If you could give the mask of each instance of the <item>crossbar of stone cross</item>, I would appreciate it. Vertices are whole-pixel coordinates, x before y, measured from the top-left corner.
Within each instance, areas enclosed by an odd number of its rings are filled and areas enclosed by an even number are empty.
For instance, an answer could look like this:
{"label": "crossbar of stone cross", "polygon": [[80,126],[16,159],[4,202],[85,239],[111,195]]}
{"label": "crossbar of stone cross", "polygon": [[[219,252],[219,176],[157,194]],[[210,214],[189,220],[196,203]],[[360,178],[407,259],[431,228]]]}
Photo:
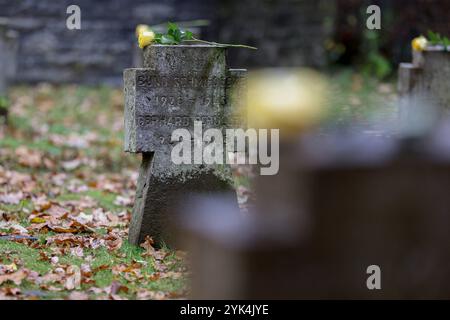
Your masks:
{"label": "crossbar of stone cross", "polygon": [[234,107],[231,88],[244,82],[246,70],[238,69],[228,69],[226,61],[226,48],[218,46],[200,45],[178,45],[174,46],[152,45],[144,49],[144,68],[133,68],[124,70],[125,116],[125,152],[142,153],[142,161],[139,174],[135,200],[129,232],[129,241],[133,244],[140,244],[147,235],[153,237],[157,245],[171,242],[171,237],[167,231],[174,205],[181,196],[187,196],[194,192],[231,192],[235,195],[230,167],[219,164],[210,165],[202,164],[174,164],[170,157],[174,144],[171,140],[172,131],[181,127],[190,131],[193,137],[194,121],[201,121],[203,130],[210,128],[222,129],[235,126],[242,127],[242,122],[235,117]]}

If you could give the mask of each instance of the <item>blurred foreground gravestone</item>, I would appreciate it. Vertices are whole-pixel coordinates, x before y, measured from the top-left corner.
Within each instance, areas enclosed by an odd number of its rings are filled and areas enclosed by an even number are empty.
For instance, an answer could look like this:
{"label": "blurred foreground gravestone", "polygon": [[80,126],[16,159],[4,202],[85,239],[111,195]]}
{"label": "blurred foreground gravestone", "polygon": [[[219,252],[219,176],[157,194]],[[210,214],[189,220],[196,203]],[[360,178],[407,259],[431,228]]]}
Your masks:
{"label": "blurred foreground gravestone", "polygon": [[[182,45],[170,46],[152,45],[144,49],[144,68],[133,68],[124,70],[125,114],[125,152],[142,153],[142,160],[129,234],[129,241],[134,244],[140,244],[147,235],[152,236],[158,246],[163,242],[170,242],[170,235],[167,230],[171,208],[180,197],[188,197],[191,192],[205,192],[228,191],[233,194],[236,207],[237,203],[230,168],[225,165],[185,164],[173,164],[170,153],[176,142],[170,140],[174,129],[188,129],[193,139],[194,121],[201,121],[203,130],[210,128],[224,129],[234,123],[231,99],[231,87],[245,76],[246,70],[228,69],[226,62],[226,48],[218,46],[198,45]],[[192,139],[191,147],[195,143],[204,142]]]}
{"label": "blurred foreground gravestone", "polygon": [[413,63],[401,63],[399,69],[399,78],[398,85],[400,106],[399,104],[400,118],[403,123],[409,126],[418,121],[424,125],[423,121],[432,122],[443,114],[448,115],[450,111],[450,52],[441,46],[427,47],[424,51],[413,51]]}
{"label": "blurred foreground gravestone", "polygon": [[[254,213],[244,217],[230,207],[228,200],[221,198],[199,198],[181,210],[181,237],[191,255],[193,280],[191,297],[203,299],[352,298],[450,298],[450,239],[448,229],[450,222],[450,125],[435,130],[432,135],[418,139],[388,139],[358,135],[321,137],[304,137],[300,142],[280,145],[280,172],[274,176],[261,176],[257,185],[257,207]],[[381,268],[381,290],[369,290],[366,282],[370,275],[366,271],[372,264]]]}

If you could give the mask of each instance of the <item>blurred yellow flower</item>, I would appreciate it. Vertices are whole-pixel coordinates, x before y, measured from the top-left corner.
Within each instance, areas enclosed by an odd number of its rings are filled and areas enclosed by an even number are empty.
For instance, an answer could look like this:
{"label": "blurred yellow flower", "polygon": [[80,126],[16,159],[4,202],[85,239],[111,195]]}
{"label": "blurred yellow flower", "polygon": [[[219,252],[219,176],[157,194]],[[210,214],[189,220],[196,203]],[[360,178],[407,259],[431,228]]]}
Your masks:
{"label": "blurred yellow flower", "polygon": [[314,71],[306,69],[264,69],[266,70],[257,71],[250,74],[247,83],[248,94],[246,108],[248,123],[249,127],[256,128],[279,128],[281,133],[286,136],[295,135],[306,129],[308,129],[316,124],[323,118],[326,108],[328,97],[328,84],[325,78],[321,75]]}
{"label": "blurred yellow flower", "polygon": [[139,26],[138,24],[135,30],[136,37],[139,37],[140,34],[145,31],[151,31],[150,27],[147,25],[143,24],[139,24]]}
{"label": "blurred yellow flower", "polygon": [[421,36],[414,39],[413,38],[412,44],[412,48],[417,51],[422,51],[427,48],[428,43],[427,39],[423,36]]}
{"label": "blurred yellow flower", "polygon": [[140,48],[142,49],[151,44],[153,41],[155,37],[155,35],[153,31],[149,30],[147,31],[143,31],[139,34],[138,39],[138,43]]}

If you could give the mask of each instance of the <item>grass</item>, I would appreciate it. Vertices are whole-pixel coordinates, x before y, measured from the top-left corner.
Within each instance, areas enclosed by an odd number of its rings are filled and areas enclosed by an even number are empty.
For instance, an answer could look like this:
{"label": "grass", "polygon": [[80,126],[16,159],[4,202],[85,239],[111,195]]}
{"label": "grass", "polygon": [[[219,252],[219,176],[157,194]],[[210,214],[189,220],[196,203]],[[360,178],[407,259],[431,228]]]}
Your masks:
{"label": "grass", "polygon": [[380,82],[376,79],[354,72],[350,69],[344,69],[330,75],[330,82],[332,86],[332,92],[331,101],[327,123],[333,126],[340,125],[350,125],[379,121],[384,117],[390,118],[396,113],[396,89],[395,84],[392,79],[385,82]]}
{"label": "grass", "polygon": [[[5,214],[9,222],[29,228],[33,226],[29,218],[32,213],[40,210],[36,198],[44,197],[56,205],[63,206],[68,201],[86,205],[80,210],[75,204],[74,214],[81,212],[90,215],[96,208],[115,215],[124,211],[130,212],[131,205],[116,204],[117,195],[128,197],[135,191],[135,183],[129,172],[136,173],[139,166],[138,157],[124,153],[122,149],[123,124],[122,90],[113,88],[76,86],[52,86],[43,84],[35,87],[21,86],[14,88],[10,93],[12,103],[8,127],[0,132],[0,176],[3,169],[6,174],[19,177],[17,183],[0,183],[0,194],[7,194],[26,190],[24,198],[16,204],[0,202],[0,215]],[[93,271],[89,284],[82,284],[81,291],[88,293],[91,299],[109,295],[105,292],[91,292],[93,287],[105,290],[116,282],[127,288],[117,294],[124,298],[136,298],[137,291],[145,289],[154,292],[163,292],[166,297],[184,295],[187,289],[186,276],[164,277],[165,273],[183,271],[185,267],[172,250],[165,248],[168,257],[158,262],[154,257],[143,255],[144,249],[127,244],[125,232],[128,226],[122,223],[116,227],[96,226],[94,235],[81,233],[73,236],[105,240],[110,233],[122,234],[123,242],[121,248],[113,250],[104,245],[95,248],[83,247],[83,258],[70,253],[71,246],[52,244],[47,246],[47,240],[59,234],[44,229],[29,232],[40,240],[34,242],[22,243],[0,240],[0,266],[15,263],[18,268],[35,271],[41,276],[54,272],[58,267],[77,266],[88,263]],[[21,293],[18,298],[60,299],[69,297],[71,290],[64,289],[64,284],[56,282],[47,287],[23,279],[19,286],[9,281],[0,284],[0,293],[8,288],[17,287]],[[133,266],[138,260],[140,267],[128,272],[112,271],[121,266]],[[41,259],[43,254],[49,257],[58,256],[58,264]],[[129,276],[138,269],[144,279],[139,280]],[[56,183],[51,179],[60,174],[64,175],[63,183]],[[80,161],[75,168],[64,167],[65,162]],[[1,234],[10,234],[13,228],[0,228]],[[24,174],[30,181],[21,181]],[[84,186],[79,191],[72,186]],[[93,203],[86,204],[86,198]],[[37,159],[33,164],[32,157]]]}
{"label": "grass", "polygon": [[113,193],[101,191],[102,190],[88,190],[88,191],[77,193],[66,193],[61,195],[56,198],[57,201],[62,201],[79,200],[83,198],[83,196],[87,196],[92,198],[98,201],[100,207],[104,208],[110,211],[119,211],[122,207],[114,203],[117,195]]}
{"label": "grass", "polygon": [[[85,254],[94,256],[91,266],[93,269],[105,266],[109,268],[98,270],[92,278],[95,282],[95,286],[101,288],[109,286],[115,281],[127,287],[129,291],[119,295],[130,299],[134,298],[134,292],[143,289],[147,289],[153,291],[176,292],[183,292],[187,284],[187,279],[160,279],[142,284],[139,282],[130,281],[121,276],[114,275],[111,269],[114,266],[120,264],[130,264],[136,261],[142,261],[142,250],[125,242],[119,252],[120,256],[111,253],[105,248],[101,248],[94,250],[87,250]],[[40,259],[40,251],[23,244],[0,240],[0,256],[9,256],[0,260],[2,264],[10,264],[14,262],[20,261],[21,266],[27,269],[35,271],[42,275],[44,275],[51,271],[54,267],[51,263]],[[23,281],[21,285],[21,291],[24,292],[30,291],[39,292],[40,298],[48,299],[63,298],[67,296],[67,290],[56,291],[42,290],[39,286],[28,281]],[[81,267],[85,260],[81,258],[68,255],[60,258],[59,263],[68,265]],[[151,275],[156,272],[153,259],[151,258],[146,260],[147,266],[141,269],[143,275]],[[90,286],[81,284],[81,290],[88,290]],[[51,250],[47,248],[44,252],[51,255]],[[177,269],[178,265],[174,265],[173,269]],[[63,288],[62,286],[55,285],[56,287]],[[95,298],[94,294],[91,298]]]}
{"label": "grass", "polygon": [[0,240],[0,254],[2,257],[8,253],[9,253],[8,258],[3,260],[1,264],[7,264],[11,263],[15,260],[20,259],[25,267],[38,272],[44,274],[51,270],[51,264],[46,262],[38,260],[40,256],[38,250],[29,247],[23,244],[4,240]]}

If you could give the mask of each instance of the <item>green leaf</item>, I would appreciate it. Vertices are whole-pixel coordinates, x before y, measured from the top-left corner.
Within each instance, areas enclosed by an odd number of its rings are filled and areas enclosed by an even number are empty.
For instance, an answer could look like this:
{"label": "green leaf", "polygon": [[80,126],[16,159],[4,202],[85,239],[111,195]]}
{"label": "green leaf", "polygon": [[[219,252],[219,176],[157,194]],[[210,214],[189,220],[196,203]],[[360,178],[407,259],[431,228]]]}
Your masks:
{"label": "green leaf", "polygon": [[429,40],[432,45],[440,45],[444,47],[444,50],[448,51],[450,46],[450,40],[448,37],[444,36],[442,36],[438,33],[432,32],[434,31],[429,30],[428,32],[428,36]]}
{"label": "green leaf", "polygon": [[154,43],[161,44],[161,42],[162,34],[160,33],[156,33],[155,36]]}
{"label": "green leaf", "polygon": [[162,35],[161,40],[161,44],[171,45],[173,44],[177,44],[177,42],[172,35],[168,35],[169,34],[165,35]]}
{"label": "green leaf", "polygon": [[445,50],[448,51],[450,50],[450,39],[447,37],[443,37],[442,42]]}
{"label": "green leaf", "polygon": [[181,31],[177,29],[177,30],[174,31],[173,36],[176,42],[177,41],[178,43],[182,41],[181,32]]}
{"label": "green leaf", "polygon": [[192,40],[193,38],[193,33],[190,31],[185,30],[181,30],[181,41],[188,40]]}
{"label": "green leaf", "polygon": [[432,45],[436,45],[440,43],[441,41],[441,37],[439,33],[436,33],[430,30],[428,32],[428,36],[429,40]]}
{"label": "green leaf", "polygon": [[175,23],[169,22],[168,23],[168,33],[170,33],[172,31],[179,30],[179,28]]}
{"label": "green leaf", "polygon": [[176,43],[180,43],[182,40],[182,32],[178,26],[176,24],[169,22],[168,25],[167,35],[173,38],[174,42]]}

